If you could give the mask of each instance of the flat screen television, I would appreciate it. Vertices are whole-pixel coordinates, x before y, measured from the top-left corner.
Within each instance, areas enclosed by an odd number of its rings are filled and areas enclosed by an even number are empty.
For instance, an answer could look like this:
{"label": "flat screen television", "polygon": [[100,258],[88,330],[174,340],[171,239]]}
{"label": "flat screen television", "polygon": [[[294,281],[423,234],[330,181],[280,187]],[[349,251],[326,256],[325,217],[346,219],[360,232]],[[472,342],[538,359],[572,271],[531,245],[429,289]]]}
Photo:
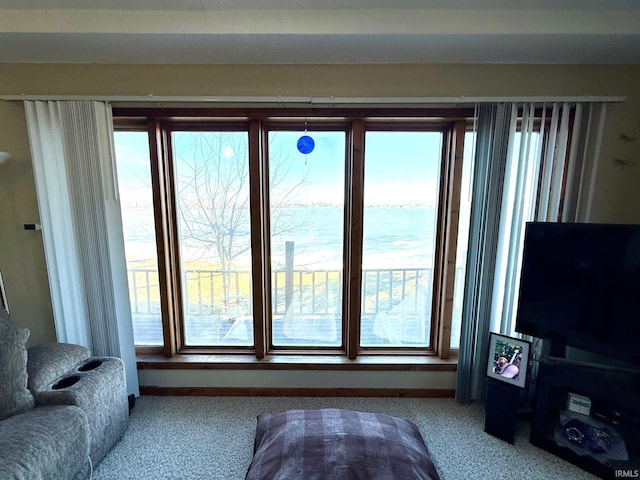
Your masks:
{"label": "flat screen television", "polygon": [[550,341],[553,354],[558,356],[558,348],[569,346],[608,357],[621,362],[640,365],[640,225],[553,223],[532,222],[526,225],[516,324],[516,331]]}

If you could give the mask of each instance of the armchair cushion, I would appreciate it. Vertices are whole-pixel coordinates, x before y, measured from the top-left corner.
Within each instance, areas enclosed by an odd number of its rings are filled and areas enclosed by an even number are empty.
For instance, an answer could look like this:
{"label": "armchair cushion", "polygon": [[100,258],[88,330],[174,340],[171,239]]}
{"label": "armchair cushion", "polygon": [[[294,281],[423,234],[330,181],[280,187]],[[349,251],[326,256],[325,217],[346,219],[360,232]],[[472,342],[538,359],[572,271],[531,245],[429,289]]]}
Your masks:
{"label": "armchair cushion", "polygon": [[39,479],[89,479],[90,466],[88,461],[90,438],[87,415],[77,406],[58,406],[38,407],[0,422],[0,479],[32,480]]}
{"label": "armchair cushion", "polygon": [[34,404],[34,398],[27,387],[27,357],[26,342],[30,333],[28,329],[17,329],[15,325],[4,308],[0,305],[0,420],[33,408]]}
{"label": "armchair cushion", "polygon": [[28,349],[28,361],[27,365],[28,377],[28,388],[34,395],[46,389],[56,380],[69,371],[78,367],[79,365],[90,357],[90,351],[85,347],[78,345],[63,343],[51,343],[33,346]]}

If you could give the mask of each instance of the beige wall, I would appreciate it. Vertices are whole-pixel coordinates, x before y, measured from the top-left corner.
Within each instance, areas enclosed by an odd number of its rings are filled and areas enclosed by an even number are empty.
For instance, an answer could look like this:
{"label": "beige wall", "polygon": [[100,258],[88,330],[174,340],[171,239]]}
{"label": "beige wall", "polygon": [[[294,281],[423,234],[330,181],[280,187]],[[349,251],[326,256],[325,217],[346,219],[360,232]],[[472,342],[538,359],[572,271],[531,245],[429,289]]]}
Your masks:
{"label": "beige wall", "polygon": [[55,340],[55,331],[53,321],[41,232],[25,231],[22,224],[39,222],[39,217],[24,110],[19,102],[0,102],[0,150],[10,152],[11,156],[7,163],[0,165],[0,269],[2,273],[9,305],[12,315],[18,324],[31,329],[30,343],[34,344]]}
{"label": "beige wall", "polygon": [[298,388],[323,388],[366,389],[379,388],[403,390],[414,389],[450,390],[455,388],[456,372],[412,371],[386,371],[382,372],[362,371],[310,370],[294,372],[286,370],[148,370],[139,371],[139,381],[141,386],[173,387],[201,387],[214,386],[220,388],[281,388],[285,389]]}
{"label": "beige wall", "polygon": [[[610,106],[598,175],[592,220],[640,224],[640,66],[450,65],[92,65],[0,64],[0,95],[67,95],[264,96],[374,97],[523,96],[602,95],[627,97],[627,102]],[[11,309],[17,323],[32,330],[32,343],[55,341],[55,336],[40,232],[24,232],[22,224],[38,222],[39,217],[24,113],[21,103],[13,101],[0,101],[0,149],[13,153],[8,163],[0,167],[0,268],[4,276]],[[614,164],[616,157],[638,162],[635,166],[622,169]],[[627,144],[619,138],[622,133],[638,139]]]}

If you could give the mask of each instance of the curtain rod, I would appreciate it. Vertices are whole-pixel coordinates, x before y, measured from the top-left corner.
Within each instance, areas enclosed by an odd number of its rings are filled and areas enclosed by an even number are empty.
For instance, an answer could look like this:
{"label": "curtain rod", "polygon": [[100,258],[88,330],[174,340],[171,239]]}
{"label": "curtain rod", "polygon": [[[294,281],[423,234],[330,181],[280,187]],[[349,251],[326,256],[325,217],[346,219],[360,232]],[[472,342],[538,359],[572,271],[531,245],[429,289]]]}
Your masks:
{"label": "curtain rod", "polygon": [[335,105],[425,105],[493,103],[499,102],[512,103],[551,103],[555,102],[578,103],[621,103],[626,100],[626,96],[534,96],[494,97],[487,96],[471,97],[462,96],[452,97],[302,97],[270,96],[175,96],[149,95],[23,95],[8,94],[0,96],[0,100],[15,101],[55,101],[88,100],[111,102],[176,103],[235,104],[281,104],[288,107],[296,105],[304,106],[315,105],[337,106]]}

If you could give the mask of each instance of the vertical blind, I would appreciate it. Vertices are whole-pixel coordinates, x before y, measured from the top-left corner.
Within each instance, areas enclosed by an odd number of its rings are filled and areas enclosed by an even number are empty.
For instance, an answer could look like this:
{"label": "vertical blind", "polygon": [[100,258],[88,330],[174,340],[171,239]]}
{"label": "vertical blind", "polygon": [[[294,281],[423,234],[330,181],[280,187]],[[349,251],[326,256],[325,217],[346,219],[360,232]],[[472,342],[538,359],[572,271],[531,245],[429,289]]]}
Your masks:
{"label": "vertical blind", "polygon": [[599,103],[576,104],[567,102],[547,104],[491,104],[477,106],[477,146],[474,158],[475,174],[464,299],[456,397],[463,404],[482,397],[488,351],[489,331],[517,337],[515,326],[525,226],[528,221],[589,221],[606,110],[606,105]]}

